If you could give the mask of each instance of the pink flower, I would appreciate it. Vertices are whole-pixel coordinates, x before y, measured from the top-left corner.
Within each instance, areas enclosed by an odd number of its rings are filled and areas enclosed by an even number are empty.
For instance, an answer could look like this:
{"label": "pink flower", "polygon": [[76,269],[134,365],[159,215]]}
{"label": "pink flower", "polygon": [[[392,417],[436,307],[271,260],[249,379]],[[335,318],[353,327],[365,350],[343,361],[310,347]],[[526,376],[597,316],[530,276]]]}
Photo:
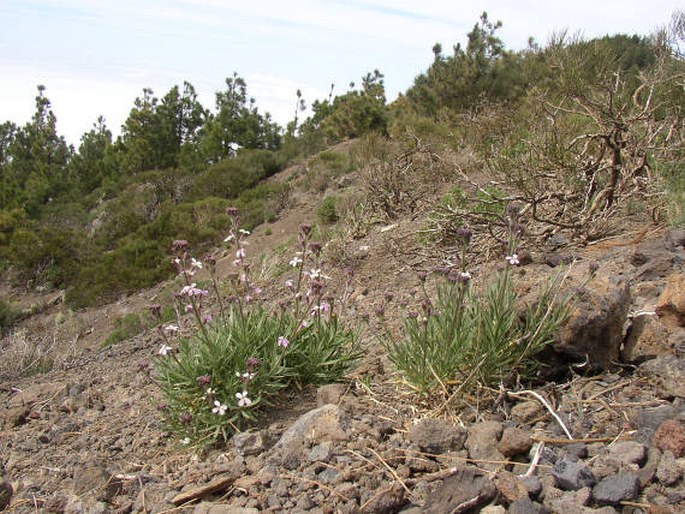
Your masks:
{"label": "pink flower", "polygon": [[289,279],[285,281],[285,286],[290,289],[292,290],[295,288],[295,284],[293,279]]}
{"label": "pink flower", "polygon": [[280,346],[284,348],[287,348],[290,343],[288,339],[283,336],[279,336],[277,340],[278,347],[279,346]]}
{"label": "pink flower", "polygon": [[248,396],[248,392],[244,390],[243,389],[242,393],[239,392],[235,394],[236,397],[238,401],[238,404],[240,407],[247,406],[251,405],[252,401]]}
{"label": "pink flower", "polygon": [[516,266],[520,264],[520,263],[517,253],[516,255],[515,253],[510,256],[506,256],[506,259],[509,264],[513,266]]}

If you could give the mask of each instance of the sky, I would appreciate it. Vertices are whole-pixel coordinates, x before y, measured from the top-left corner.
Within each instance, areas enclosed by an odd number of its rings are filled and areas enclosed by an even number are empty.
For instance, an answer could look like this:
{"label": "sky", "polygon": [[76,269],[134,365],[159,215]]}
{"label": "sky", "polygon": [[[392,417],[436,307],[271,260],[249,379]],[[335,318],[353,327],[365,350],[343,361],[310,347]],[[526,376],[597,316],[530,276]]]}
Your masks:
{"label": "sky", "polygon": [[552,34],[564,31],[587,38],[618,33],[647,35],[670,21],[672,12],[682,7],[682,0],[579,0],[559,2],[536,0],[499,0],[495,1],[441,0],[153,0],[0,0],[0,123],[9,120],[23,126],[35,111],[36,85],[43,84],[57,119],[57,131],[75,146],[101,114],[116,136],[136,100],[148,86],[160,99],[173,85],[192,82],[204,106],[213,110],[215,93],[224,89],[226,78],[236,72],[247,81],[249,95],[255,98],[260,111],[268,111],[282,126],[293,118],[298,88],[307,103],[327,98],[332,83],[337,94],[346,92],[351,81],[360,84],[363,75],[378,68],[384,75],[388,101],[407,90],[432,61],[432,46],[439,41],[446,53],[458,42],[465,44],[466,36],[484,10],[492,21],[502,20],[503,26],[498,33],[508,49],[524,49],[531,36],[544,45]]}

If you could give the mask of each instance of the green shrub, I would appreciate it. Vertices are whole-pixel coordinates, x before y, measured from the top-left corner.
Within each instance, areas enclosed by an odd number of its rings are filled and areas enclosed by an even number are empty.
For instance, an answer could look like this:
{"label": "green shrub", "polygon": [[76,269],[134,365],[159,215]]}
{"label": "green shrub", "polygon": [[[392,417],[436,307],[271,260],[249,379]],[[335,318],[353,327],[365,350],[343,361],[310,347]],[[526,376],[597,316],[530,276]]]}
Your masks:
{"label": "green shrub", "polygon": [[194,319],[196,328],[190,336],[174,341],[169,334],[178,330],[176,325],[168,325],[161,330],[166,340],[160,349],[156,379],[162,390],[164,403],[161,411],[165,426],[181,439],[183,444],[201,445],[228,439],[235,430],[257,419],[265,407],[274,403],[279,392],[287,388],[311,383],[318,384],[339,380],[358,357],[356,333],[339,323],[332,306],[324,298],[326,277],[320,271],[321,244],[310,241],[311,227],[302,227],[299,250],[291,264],[295,276],[286,282],[293,295],[293,301],[287,307],[284,303],[274,313],[266,309],[257,300],[261,290],[252,280],[243,240],[247,233],[239,227],[236,208],[230,235],[236,254],[235,264],[239,277],[233,284],[234,289],[226,299],[222,294],[211,263],[209,267],[213,277],[209,287],[215,294],[219,312],[215,319],[210,315],[206,299],[210,293],[195,282],[192,275],[205,265],[189,257],[187,241],[176,241],[174,245],[179,271],[184,278],[185,285],[178,296],[181,306]]}
{"label": "green shrub", "polygon": [[471,275],[465,269],[466,246],[471,234],[462,230],[462,269],[458,271],[445,271],[446,282],[439,286],[435,303],[426,295],[419,311],[408,313],[404,325],[405,337],[396,340],[388,336],[383,341],[391,361],[401,373],[409,386],[423,395],[457,382],[461,390],[477,385],[496,386],[503,383],[509,384],[520,378],[531,378],[536,368],[534,356],[550,343],[568,314],[567,303],[557,298],[557,281],[552,281],[542,290],[536,303],[520,311],[513,285],[512,267],[519,264],[515,252],[517,219],[511,219],[511,233],[510,254],[507,258],[507,264],[491,283],[476,292],[471,286]]}
{"label": "green shrub", "polygon": [[0,298],[0,334],[4,334],[10,328],[20,319],[21,315],[21,311],[17,308],[10,302],[4,299]]}
{"label": "green shrub", "polygon": [[115,328],[102,343],[103,348],[130,338],[144,331],[145,327],[143,321],[139,315],[135,313],[129,313],[122,318],[116,319]]}
{"label": "green shrub", "polygon": [[322,201],[317,211],[318,216],[320,220],[324,223],[335,223],[339,218],[336,208],[337,199],[333,196],[326,196]]}
{"label": "green shrub", "polygon": [[675,228],[685,227],[685,165],[681,162],[669,162],[660,164],[658,168],[664,184],[666,192],[666,200],[669,224]]}

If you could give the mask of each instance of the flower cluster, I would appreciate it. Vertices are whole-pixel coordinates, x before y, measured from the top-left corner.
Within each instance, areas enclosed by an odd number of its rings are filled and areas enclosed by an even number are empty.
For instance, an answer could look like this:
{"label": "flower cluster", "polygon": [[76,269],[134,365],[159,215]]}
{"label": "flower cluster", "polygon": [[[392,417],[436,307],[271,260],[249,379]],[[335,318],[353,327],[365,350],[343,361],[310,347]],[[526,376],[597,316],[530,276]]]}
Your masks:
{"label": "flower cluster", "polygon": [[[157,379],[165,396],[163,416],[171,429],[177,433],[182,444],[199,444],[219,438],[227,439],[241,425],[255,419],[261,407],[270,403],[282,389],[293,384],[326,383],[339,379],[357,357],[350,349],[357,336],[333,319],[333,300],[325,294],[329,278],[323,271],[322,244],[311,240],[313,230],[308,224],[300,227],[296,252],[290,263],[295,275],[286,281],[290,299],[280,302],[277,312],[269,312],[258,299],[262,290],[253,281],[247,250],[249,231],[241,229],[238,209],[226,210],[232,222],[226,241],[230,250],[230,259],[237,270],[221,282],[217,276],[215,259],[209,258],[200,259],[190,256],[188,242],[180,240],[172,244],[173,261],[184,284],[176,295],[178,323],[164,325],[160,321],[159,332],[162,339],[157,368]],[[211,294],[213,301],[211,307],[218,310],[213,321],[208,299]],[[150,306],[152,314],[161,312],[161,306]],[[190,330],[187,320],[195,321],[196,331]],[[169,338],[177,333],[180,337],[173,341]]]}

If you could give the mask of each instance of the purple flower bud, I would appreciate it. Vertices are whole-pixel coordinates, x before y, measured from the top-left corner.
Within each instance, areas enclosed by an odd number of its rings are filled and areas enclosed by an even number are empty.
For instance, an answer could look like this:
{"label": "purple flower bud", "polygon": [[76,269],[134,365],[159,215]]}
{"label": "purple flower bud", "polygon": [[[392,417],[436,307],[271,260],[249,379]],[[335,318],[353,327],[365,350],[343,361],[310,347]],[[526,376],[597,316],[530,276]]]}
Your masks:
{"label": "purple flower bud", "polygon": [[456,230],[456,236],[458,240],[459,241],[464,244],[468,244],[470,241],[472,236],[472,232],[467,228],[466,227],[462,227]]}
{"label": "purple flower bud", "polygon": [[321,255],[322,248],[322,244],[319,242],[310,242],[308,246],[309,250],[317,256]]}
{"label": "purple flower bud", "polygon": [[181,424],[185,425],[189,424],[192,420],[193,417],[192,414],[188,412],[184,412],[179,416],[179,420]]}
{"label": "purple flower bud", "polygon": [[204,387],[208,386],[211,382],[211,376],[207,375],[203,375],[196,378],[197,382],[200,387]]}
{"label": "purple flower bud", "polygon": [[174,240],[172,244],[172,251],[176,254],[178,255],[188,250],[189,246],[189,244],[187,240]]}
{"label": "purple flower bud", "polygon": [[226,210],[226,214],[234,218],[237,218],[239,215],[239,209],[236,207],[227,207]]}
{"label": "purple flower bud", "polygon": [[138,363],[138,371],[146,371],[148,368],[149,370],[149,362],[146,360],[144,360]]}
{"label": "purple flower bud", "polygon": [[518,204],[514,203],[511,203],[507,205],[506,209],[506,213],[509,218],[513,220],[517,219],[519,215],[520,211],[520,208]]}
{"label": "purple flower bud", "polygon": [[590,274],[590,275],[594,276],[598,270],[599,268],[599,263],[596,261],[591,261],[588,265],[588,270]]}
{"label": "purple flower bud", "polygon": [[385,313],[385,307],[381,305],[375,308],[375,312],[376,316],[380,317],[384,317]]}
{"label": "purple flower bud", "polygon": [[317,279],[310,281],[310,287],[312,291],[312,293],[317,294],[321,292],[325,285],[325,283],[321,280]]}
{"label": "purple flower bud", "polygon": [[161,308],[162,308],[160,304],[152,304],[147,306],[147,308],[150,312],[151,314],[157,318],[161,318]]}
{"label": "purple flower bud", "polygon": [[168,407],[166,403],[161,402],[157,404],[157,409],[161,411],[165,411]]}
{"label": "purple flower bud", "polygon": [[304,224],[304,223],[300,225],[300,230],[303,235],[307,236],[311,233],[312,227],[310,224]]}
{"label": "purple flower bud", "polygon": [[255,357],[248,357],[245,361],[245,366],[248,371],[253,371],[259,368],[261,364],[261,362],[259,358]]}
{"label": "purple flower bud", "polygon": [[418,313],[414,311],[409,311],[406,313],[406,317],[409,319],[415,319],[418,317]]}

